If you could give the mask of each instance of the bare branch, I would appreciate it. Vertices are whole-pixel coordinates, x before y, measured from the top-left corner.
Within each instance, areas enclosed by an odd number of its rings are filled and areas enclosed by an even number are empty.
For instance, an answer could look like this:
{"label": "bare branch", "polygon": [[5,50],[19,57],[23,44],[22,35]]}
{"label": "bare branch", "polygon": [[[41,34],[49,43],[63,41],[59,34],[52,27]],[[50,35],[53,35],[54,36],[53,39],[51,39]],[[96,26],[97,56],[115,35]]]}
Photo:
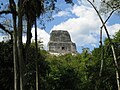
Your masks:
{"label": "bare branch", "polygon": [[[106,23],[115,11],[114,9],[109,15],[105,21],[104,24],[106,24]],[[101,27],[101,30],[104,26],[103,24]]]}
{"label": "bare branch", "polygon": [[6,32],[7,33],[11,35],[12,38],[12,31],[7,30],[0,22],[0,28]]}
{"label": "bare branch", "polygon": [[7,11],[2,10],[4,11],[0,11],[0,14],[8,14],[13,13],[9,10],[5,10]]}
{"label": "bare branch", "polygon": [[112,51],[114,60],[115,68],[116,74],[116,78],[117,82],[118,90],[120,90],[120,86],[119,75],[118,65],[116,56],[115,51],[115,49],[109,34],[106,26],[105,23],[102,18],[99,12],[92,2],[89,0],[87,0],[92,6],[96,12],[100,19],[102,23],[106,33],[111,46]]}

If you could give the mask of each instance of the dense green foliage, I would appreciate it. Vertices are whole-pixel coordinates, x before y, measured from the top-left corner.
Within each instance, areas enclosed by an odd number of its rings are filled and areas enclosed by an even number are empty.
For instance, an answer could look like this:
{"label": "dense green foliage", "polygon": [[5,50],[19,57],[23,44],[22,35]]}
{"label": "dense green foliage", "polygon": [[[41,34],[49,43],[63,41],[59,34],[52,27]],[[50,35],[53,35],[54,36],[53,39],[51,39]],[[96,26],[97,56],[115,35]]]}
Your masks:
{"label": "dense green foliage", "polygon": [[[99,50],[102,48],[96,48],[96,49],[91,52],[93,53],[84,52],[80,54],[74,55],[69,54],[60,56],[55,56],[51,55],[45,51],[39,51],[37,56],[37,49],[35,49],[35,45],[34,44],[30,45],[31,37],[31,29],[36,19],[36,16],[39,17],[44,13],[48,13],[47,14],[46,16],[51,17],[53,11],[57,9],[55,5],[56,5],[57,0],[18,0],[18,3],[15,3],[16,0],[9,0],[9,2],[5,9],[1,7],[5,6],[4,5],[1,0],[0,2],[0,11],[1,9],[0,15],[6,18],[6,14],[10,14],[14,17],[12,19],[14,30],[11,31],[6,29],[9,27],[9,24],[7,28],[4,24],[0,23],[0,28],[4,31],[10,34],[12,40],[12,36],[14,35],[13,40],[13,42],[9,41],[10,42],[1,42],[0,45],[0,89],[5,90],[13,90],[13,86],[15,86],[16,90],[35,90],[36,86],[38,82],[36,82],[38,79],[39,83],[39,86],[41,90],[91,90],[116,90],[115,69],[113,61],[113,57],[111,53],[111,49],[109,43],[105,41],[104,50],[104,65],[102,73],[102,76],[99,76],[101,56],[100,55],[101,51]],[[110,11],[115,11],[119,12],[120,8],[120,5],[119,0],[103,0],[104,7],[105,4],[105,9],[103,8],[103,10],[107,13]],[[22,41],[23,25],[22,23],[24,19],[28,22],[27,23],[27,39],[26,48],[24,48]],[[120,49],[119,42],[119,33],[117,33],[114,37],[115,53],[117,54],[117,58],[119,61],[120,52],[119,54]],[[36,74],[37,70],[37,66],[36,62],[38,61],[39,71],[39,78],[35,81]],[[72,0],[65,0],[66,3],[70,3],[73,4]],[[43,21],[46,18],[42,18]],[[14,55],[14,60],[13,59],[13,53]],[[10,29],[12,29],[11,26]],[[24,14],[24,18],[23,17]]]}
{"label": "dense green foliage", "polygon": [[[106,38],[104,46],[104,59],[103,68],[101,76],[99,76],[101,60],[101,48],[95,48],[91,53],[87,52],[83,52],[80,54],[73,55],[69,54],[57,56],[51,55],[47,52],[43,50],[39,50],[38,58],[39,68],[39,78],[40,84],[39,86],[41,90],[117,90],[117,87],[115,73],[115,69],[113,61],[113,57],[111,53],[111,49],[110,48]],[[13,62],[12,43],[10,42],[1,42],[0,45],[0,88],[3,90],[13,90],[13,85],[14,87],[13,80]],[[28,60],[24,62],[26,67],[25,70],[26,72],[24,76],[25,76],[26,82],[25,86],[25,90],[35,90],[35,47],[34,43],[32,44],[31,44],[28,55]],[[120,31],[116,33],[113,38],[114,44],[115,42],[119,43],[119,39]],[[118,47],[116,47],[116,49],[118,59],[120,55],[120,52],[117,52],[117,50],[120,50],[120,48]],[[118,43],[116,46],[120,46],[119,45]]]}
{"label": "dense green foliage", "polygon": [[13,74],[14,76],[13,71],[13,56],[12,47],[12,43],[10,42],[6,42],[8,43],[1,42],[0,45],[0,88],[3,90],[13,90],[13,81],[14,83],[13,78]]}

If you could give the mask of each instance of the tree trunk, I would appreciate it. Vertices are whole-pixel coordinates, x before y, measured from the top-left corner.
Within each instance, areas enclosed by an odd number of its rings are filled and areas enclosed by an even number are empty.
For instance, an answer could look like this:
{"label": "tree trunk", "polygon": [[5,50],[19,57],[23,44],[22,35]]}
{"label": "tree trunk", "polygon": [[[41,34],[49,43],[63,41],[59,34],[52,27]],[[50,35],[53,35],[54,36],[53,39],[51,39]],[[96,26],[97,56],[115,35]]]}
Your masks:
{"label": "tree trunk", "polygon": [[25,58],[26,60],[25,61],[27,62],[28,55],[28,51],[31,43],[32,34],[31,31],[32,25],[30,21],[29,16],[26,18],[28,18],[27,21],[27,37],[25,49],[25,55],[26,53]]}
{"label": "tree trunk", "polygon": [[19,2],[18,6],[19,4],[18,13],[18,31],[17,35],[18,43],[17,42],[18,52],[19,63],[20,77],[20,90],[24,90],[24,80],[23,82],[24,78],[24,67],[25,69],[24,65],[23,54],[23,50],[22,37],[22,30],[23,32],[22,25],[22,0],[19,0],[18,4]]}
{"label": "tree trunk", "polygon": [[17,45],[17,33],[15,29],[14,28],[13,39],[13,51],[14,65],[14,90],[19,90],[19,69],[18,58]]}
{"label": "tree trunk", "polygon": [[14,1],[15,0],[9,0],[10,6],[11,11],[12,11],[13,25],[14,29],[13,34],[13,54],[14,68],[14,90],[19,90],[19,72],[18,59],[17,45],[17,34],[16,21],[16,5]]}
{"label": "tree trunk", "polygon": [[39,73],[38,60],[38,50],[37,37],[37,27],[36,16],[35,19],[35,41],[36,53],[36,90],[39,90]]}
{"label": "tree trunk", "polygon": [[101,54],[101,65],[99,75],[101,77],[103,66],[104,54],[104,50],[102,42],[102,29],[101,27],[100,34],[100,42]]}

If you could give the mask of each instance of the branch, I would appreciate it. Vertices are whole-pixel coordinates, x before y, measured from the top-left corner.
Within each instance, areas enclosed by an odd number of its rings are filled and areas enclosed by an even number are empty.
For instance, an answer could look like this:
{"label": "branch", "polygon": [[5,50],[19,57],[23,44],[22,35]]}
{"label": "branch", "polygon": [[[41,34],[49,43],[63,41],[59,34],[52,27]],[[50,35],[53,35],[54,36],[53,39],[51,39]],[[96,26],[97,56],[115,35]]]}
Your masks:
{"label": "branch", "polygon": [[105,23],[102,18],[97,9],[91,1],[87,0],[92,6],[96,12],[100,19],[102,23],[106,33],[111,46],[112,51],[114,60],[115,68],[116,74],[116,78],[117,82],[118,90],[120,90],[120,86],[119,75],[118,65],[116,56],[115,51],[115,49],[110,37],[106,26]]}
{"label": "branch", "polygon": [[[120,6],[115,8],[114,10],[113,6],[112,8],[110,4],[103,2],[106,4],[112,9],[112,11],[109,15],[107,19],[105,20],[104,24],[106,24],[106,23],[115,11],[119,9],[120,7]],[[102,29],[104,25],[102,25],[101,28]]]}
{"label": "branch", "polygon": [[12,14],[13,13],[17,15],[17,11],[13,11],[15,12],[9,10],[3,11],[5,10],[1,11],[0,10],[0,15],[3,14]]}
{"label": "branch", "polygon": [[9,10],[5,10],[7,11],[2,10],[4,11],[0,11],[0,14],[8,14],[13,13]]}
{"label": "branch", "polygon": [[90,0],[87,0],[92,6],[95,10],[101,21],[103,25],[103,27],[104,27],[108,38],[110,42],[111,44],[112,42],[110,38],[110,36],[107,30],[107,26],[106,28],[105,23],[99,13],[99,12]]}
{"label": "branch", "polygon": [[0,22],[0,28],[6,32],[7,33],[11,35],[12,38],[12,31],[7,30]]}
{"label": "branch", "polygon": [[10,10],[8,9],[9,10],[4,10],[0,11],[0,15],[3,14],[13,14],[17,15],[17,13],[16,9],[13,5],[13,3],[10,3]]}
{"label": "branch", "polygon": [[16,6],[14,0],[9,0],[11,13],[16,16],[17,16],[18,12],[16,10]]}
{"label": "branch", "polygon": [[[104,23],[105,25],[106,23],[112,15],[114,12],[115,11],[117,10],[113,10],[107,18]],[[103,24],[101,27],[101,30],[104,26]]]}
{"label": "branch", "polygon": [[[117,9],[115,10],[120,9],[120,5],[114,6],[112,6],[108,3],[109,1],[107,3],[103,2],[106,4],[107,4],[112,10]],[[119,3],[119,2],[118,1],[118,3]],[[113,5],[113,4],[112,3],[112,5]],[[116,5],[116,4],[115,3],[115,5]]]}

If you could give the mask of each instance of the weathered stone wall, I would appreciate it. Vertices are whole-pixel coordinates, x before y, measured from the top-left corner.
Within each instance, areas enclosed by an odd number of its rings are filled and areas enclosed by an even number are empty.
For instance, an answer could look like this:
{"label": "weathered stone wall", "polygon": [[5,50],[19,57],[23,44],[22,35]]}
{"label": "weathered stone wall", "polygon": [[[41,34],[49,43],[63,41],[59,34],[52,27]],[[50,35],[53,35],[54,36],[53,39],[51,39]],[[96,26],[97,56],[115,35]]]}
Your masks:
{"label": "weathered stone wall", "polygon": [[59,30],[55,30],[51,32],[50,36],[50,40],[48,44],[49,52],[54,53],[76,53],[77,51],[76,52],[76,47],[75,43],[72,42],[69,34],[67,31]]}
{"label": "weathered stone wall", "polygon": [[57,42],[71,42],[71,39],[69,33],[66,31],[59,30],[55,31],[56,30],[52,31],[52,33],[50,35],[50,41]]}

